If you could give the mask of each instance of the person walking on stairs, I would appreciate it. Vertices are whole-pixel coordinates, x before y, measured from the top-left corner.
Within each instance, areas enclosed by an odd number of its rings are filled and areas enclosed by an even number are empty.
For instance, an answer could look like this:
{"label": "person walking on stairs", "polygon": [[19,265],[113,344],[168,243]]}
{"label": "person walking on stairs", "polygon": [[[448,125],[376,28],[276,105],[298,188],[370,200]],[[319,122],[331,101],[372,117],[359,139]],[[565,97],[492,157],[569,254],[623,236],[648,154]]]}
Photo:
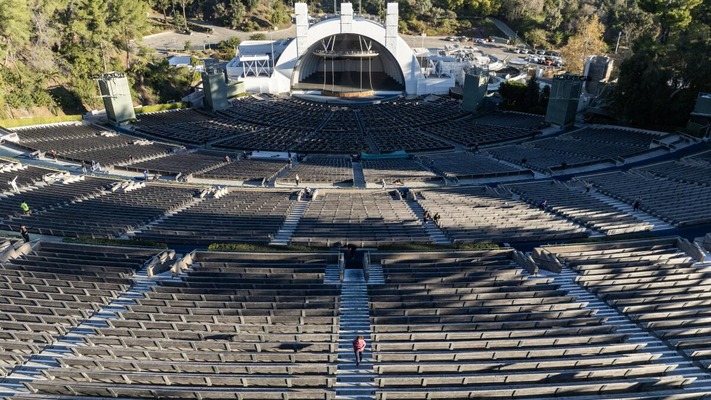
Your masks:
{"label": "person walking on stairs", "polygon": [[366,346],[366,343],[364,338],[361,334],[354,339],[352,343],[353,345],[353,349],[356,361],[356,366],[360,366],[359,365],[362,360],[363,356],[362,354]]}
{"label": "person walking on stairs", "polygon": [[32,216],[30,215],[32,214],[30,208],[26,202],[27,201],[23,200],[20,205],[20,207],[24,215]]}
{"label": "person walking on stairs", "polygon": [[30,241],[29,231],[28,229],[25,225],[21,225],[20,229],[20,233],[23,238],[25,243],[31,242]]}

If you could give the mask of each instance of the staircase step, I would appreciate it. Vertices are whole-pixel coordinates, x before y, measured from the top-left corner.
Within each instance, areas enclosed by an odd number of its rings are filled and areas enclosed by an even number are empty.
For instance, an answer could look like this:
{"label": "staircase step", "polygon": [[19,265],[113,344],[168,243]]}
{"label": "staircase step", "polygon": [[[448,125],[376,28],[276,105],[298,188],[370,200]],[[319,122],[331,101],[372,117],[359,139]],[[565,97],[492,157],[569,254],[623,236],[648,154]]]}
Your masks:
{"label": "staircase step", "polygon": [[363,353],[364,361],[356,367],[351,343],[357,335],[363,335],[367,343],[371,340],[371,331],[369,309],[368,292],[363,269],[345,269],[343,273],[343,280],[341,288],[341,300],[339,308],[340,321],[338,342],[339,346],[338,351],[337,379],[335,387],[337,399],[346,398],[373,399],[374,380],[375,376],[372,372],[372,356],[369,343]]}

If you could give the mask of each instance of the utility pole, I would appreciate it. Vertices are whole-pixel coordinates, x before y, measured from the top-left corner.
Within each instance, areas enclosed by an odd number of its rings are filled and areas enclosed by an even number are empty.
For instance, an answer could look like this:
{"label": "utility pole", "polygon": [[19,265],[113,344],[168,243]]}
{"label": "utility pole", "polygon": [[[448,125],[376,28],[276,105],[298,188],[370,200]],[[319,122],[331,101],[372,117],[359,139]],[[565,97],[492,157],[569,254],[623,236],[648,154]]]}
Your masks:
{"label": "utility pole", "polygon": [[621,30],[618,34],[618,36],[615,49],[615,54],[619,53],[618,52],[619,45],[622,33]]}

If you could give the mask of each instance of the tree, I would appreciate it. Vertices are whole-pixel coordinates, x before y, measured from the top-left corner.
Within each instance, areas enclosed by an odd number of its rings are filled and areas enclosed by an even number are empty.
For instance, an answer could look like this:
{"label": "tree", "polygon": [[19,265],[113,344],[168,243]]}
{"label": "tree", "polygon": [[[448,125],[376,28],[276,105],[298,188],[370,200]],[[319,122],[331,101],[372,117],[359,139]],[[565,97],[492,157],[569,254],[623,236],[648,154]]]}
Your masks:
{"label": "tree", "polygon": [[59,2],[50,0],[29,0],[28,4],[30,8],[32,25],[29,53],[25,58],[26,64],[34,70],[39,71],[49,78],[55,78],[59,75],[57,69],[58,61],[53,50],[61,44],[60,31],[61,27],[58,20],[57,15],[61,5]]}
{"label": "tree", "polygon": [[126,65],[130,65],[130,45],[131,41],[139,39],[148,31],[147,10],[147,5],[144,1],[138,0],[113,0],[110,7],[111,13],[110,21],[111,27],[115,34],[116,40],[126,52]]}
{"label": "tree", "polygon": [[616,103],[623,116],[634,124],[645,125],[663,124],[664,116],[667,112],[667,100],[673,91],[668,83],[671,79],[670,70],[665,67],[664,62],[665,55],[663,47],[653,42],[652,37],[646,36],[636,43],[633,50],[634,54],[620,65],[620,73],[616,93]]}
{"label": "tree", "polygon": [[527,90],[527,85],[521,82],[511,81],[501,82],[499,89],[499,93],[504,99],[503,108],[511,110],[521,111],[525,109],[525,105]]}
{"label": "tree", "polygon": [[465,0],[463,8],[471,13],[476,15],[483,16],[494,15],[498,13],[501,6],[501,0]]}
{"label": "tree", "polygon": [[173,4],[173,0],[152,0],[153,7],[159,9],[161,14],[163,14],[163,22],[167,24],[168,22],[168,8],[170,8]]}
{"label": "tree", "polygon": [[226,7],[224,3],[218,3],[216,6],[216,17],[220,19],[226,25],[233,29],[234,29],[240,26],[244,18],[245,12],[245,7],[240,0],[230,0]]}
{"label": "tree", "polygon": [[540,102],[541,91],[537,79],[534,74],[526,83],[526,88],[524,100],[525,112],[532,112],[537,109]]}
{"label": "tree", "polygon": [[271,16],[270,21],[275,25],[280,25],[289,22],[290,18],[285,6],[284,5],[281,0],[275,0],[273,7]]}
{"label": "tree", "polygon": [[618,2],[611,6],[607,16],[607,20],[608,32],[612,32],[611,39],[617,40],[617,35],[621,33],[620,40],[620,45],[631,48],[633,43],[640,37],[646,35],[655,36],[659,34],[659,26],[655,24],[651,14],[643,11],[633,4],[628,7],[627,2]]}
{"label": "tree", "polygon": [[107,0],[78,0],[74,6],[67,9],[66,17],[68,22],[65,32],[64,45],[63,50],[73,66],[73,72],[76,77],[86,78],[95,73],[108,70],[112,33],[107,20],[109,16],[109,5]]}
{"label": "tree", "polygon": [[692,13],[694,9],[702,3],[702,0],[640,0],[639,5],[641,9],[654,15],[660,26],[659,40],[663,43],[667,43],[670,35],[674,32],[679,32],[688,26],[692,21]]}
{"label": "tree", "polygon": [[553,31],[557,30],[562,23],[563,19],[561,12],[561,4],[560,0],[546,0],[544,4],[543,10],[544,16],[544,23],[547,31]]}
{"label": "tree", "polygon": [[539,28],[535,28],[525,32],[524,36],[528,44],[532,45],[534,48],[541,47],[545,47],[547,44],[547,34],[545,30]]}
{"label": "tree", "polygon": [[181,6],[182,12],[182,24],[183,22],[182,31],[184,32],[188,32],[187,17],[186,12],[186,8],[190,0],[176,0],[179,5]]}
{"label": "tree", "polygon": [[12,63],[16,68],[15,61],[17,50],[28,44],[30,39],[31,26],[30,13],[27,0],[0,0],[0,56],[5,67]]}
{"label": "tree", "polygon": [[583,21],[579,26],[575,34],[569,38],[567,44],[560,50],[566,64],[566,68],[569,72],[579,74],[583,72],[584,61],[587,56],[601,54],[606,50],[607,46],[603,40],[604,28],[596,14]]}
{"label": "tree", "polygon": [[521,20],[527,17],[540,14],[543,10],[544,6],[544,0],[502,0],[500,10],[506,18],[507,20],[512,22]]}

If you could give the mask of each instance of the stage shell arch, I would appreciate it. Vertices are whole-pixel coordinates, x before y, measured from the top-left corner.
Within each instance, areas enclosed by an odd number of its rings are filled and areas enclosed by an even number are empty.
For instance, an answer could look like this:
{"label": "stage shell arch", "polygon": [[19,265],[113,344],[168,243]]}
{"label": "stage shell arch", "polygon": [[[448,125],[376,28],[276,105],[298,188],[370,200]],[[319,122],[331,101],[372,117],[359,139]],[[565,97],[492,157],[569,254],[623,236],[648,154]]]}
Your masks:
{"label": "stage shell arch", "polygon": [[[305,42],[303,48],[310,49],[320,46],[320,41],[335,35],[346,34],[358,35],[372,40],[381,45],[384,51],[389,51],[386,45],[386,30],[384,26],[375,21],[354,17],[348,32],[344,32],[341,18],[336,17],[322,21],[310,26],[305,37]],[[297,40],[292,40],[276,62],[275,70],[270,83],[270,92],[282,93],[291,91],[294,82],[298,82],[298,72],[297,65],[300,59],[310,56],[307,54],[298,54]],[[398,34],[395,53],[390,52],[391,57],[395,60],[404,80],[405,92],[409,94],[418,94],[418,81],[423,78],[415,56],[412,50]]]}

